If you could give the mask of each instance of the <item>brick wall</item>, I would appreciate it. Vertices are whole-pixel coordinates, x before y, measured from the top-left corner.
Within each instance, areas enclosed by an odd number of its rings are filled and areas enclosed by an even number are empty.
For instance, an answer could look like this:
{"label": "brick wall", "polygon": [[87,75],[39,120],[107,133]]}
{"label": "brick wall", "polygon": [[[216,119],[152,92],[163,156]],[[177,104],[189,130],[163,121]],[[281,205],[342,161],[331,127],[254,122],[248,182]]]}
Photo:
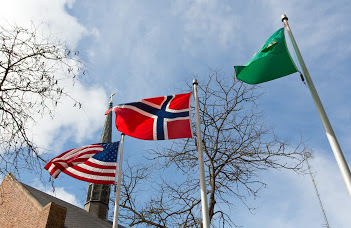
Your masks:
{"label": "brick wall", "polygon": [[51,202],[44,207],[40,216],[39,217],[38,228],[60,228],[64,227],[64,225],[67,209],[64,207],[53,202]]}
{"label": "brick wall", "polygon": [[0,186],[0,227],[9,228],[63,228],[67,209],[54,203],[50,203],[44,207],[20,184],[11,174],[7,174]]}

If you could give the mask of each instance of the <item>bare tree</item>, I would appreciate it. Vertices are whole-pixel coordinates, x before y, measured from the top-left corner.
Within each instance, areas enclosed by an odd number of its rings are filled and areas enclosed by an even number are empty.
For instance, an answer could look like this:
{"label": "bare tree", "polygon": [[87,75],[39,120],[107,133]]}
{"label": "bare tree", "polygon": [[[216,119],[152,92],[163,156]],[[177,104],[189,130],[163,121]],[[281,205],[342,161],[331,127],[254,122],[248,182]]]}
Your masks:
{"label": "bare tree", "polygon": [[[256,197],[261,189],[267,186],[261,175],[268,169],[289,169],[297,172],[301,171],[305,153],[307,149],[301,141],[294,146],[278,138],[270,127],[265,126],[262,112],[256,103],[261,95],[257,87],[244,84],[233,77],[223,78],[218,71],[211,71],[209,75],[200,79],[199,94],[199,104],[206,174],[206,180],[209,203],[209,215],[212,227],[220,227],[237,226],[230,212],[235,203],[243,203],[250,210],[254,209],[246,203],[248,197]],[[158,227],[200,227],[202,223],[197,151],[195,138],[186,140],[174,140],[171,147],[152,150],[149,160],[154,162],[152,168],[143,168],[151,171],[158,167],[158,177],[153,170],[148,175],[138,172],[139,168],[123,170],[124,177],[122,187],[121,216],[130,226],[136,225]],[[193,85],[188,85],[191,91]]]}
{"label": "bare tree", "polygon": [[[43,159],[40,155],[38,146],[34,143],[32,138],[30,137],[28,123],[34,124],[40,116],[47,115],[53,116],[54,108],[62,96],[69,96],[64,90],[62,81],[69,79],[74,83],[77,75],[81,70],[82,62],[77,58],[78,52],[73,52],[63,43],[58,41],[52,36],[47,36],[43,35],[41,28],[32,25],[31,29],[27,29],[17,26],[8,26],[4,27],[0,26],[0,173],[4,173],[11,172],[18,173],[18,170],[23,168],[34,169],[42,166]],[[72,98],[75,105],[81,105]]]}

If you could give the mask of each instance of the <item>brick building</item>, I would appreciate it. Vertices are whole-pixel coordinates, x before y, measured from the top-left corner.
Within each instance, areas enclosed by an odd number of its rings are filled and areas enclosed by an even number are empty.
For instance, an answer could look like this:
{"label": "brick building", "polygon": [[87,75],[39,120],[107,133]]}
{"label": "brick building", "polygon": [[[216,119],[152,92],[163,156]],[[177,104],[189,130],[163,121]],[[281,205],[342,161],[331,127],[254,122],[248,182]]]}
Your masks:
{"label": "brick building", "polygon": [[[8,173],[0,185],[0,227],[5,228],[100,228],[112,228],[112,222],[98,218],[93,214],[88,212],[83,209],[40,191],[34,188],[20,182],[11,174]],[[122,228],[120,224],[118,228]]]}

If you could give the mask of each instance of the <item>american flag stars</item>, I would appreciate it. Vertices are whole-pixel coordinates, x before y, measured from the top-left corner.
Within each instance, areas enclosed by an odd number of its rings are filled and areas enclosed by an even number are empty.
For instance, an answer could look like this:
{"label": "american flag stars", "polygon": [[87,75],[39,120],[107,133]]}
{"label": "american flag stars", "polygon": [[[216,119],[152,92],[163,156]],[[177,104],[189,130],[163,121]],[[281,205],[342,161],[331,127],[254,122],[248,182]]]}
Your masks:
{"label": "american flag stars", "polygon": [[94,155],[93,158],[101,161],[110,162],[117,162],[118,143],[119,142],[114,142],[116,143],[100,143],[104,150],[103,151],[99,153]]}

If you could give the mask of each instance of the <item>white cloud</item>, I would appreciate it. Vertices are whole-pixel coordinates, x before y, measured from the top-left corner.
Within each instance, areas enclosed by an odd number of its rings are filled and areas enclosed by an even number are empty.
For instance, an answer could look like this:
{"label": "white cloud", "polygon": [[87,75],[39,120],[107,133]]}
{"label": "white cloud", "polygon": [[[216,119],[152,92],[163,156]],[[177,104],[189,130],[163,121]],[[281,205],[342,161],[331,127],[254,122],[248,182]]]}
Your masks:
{"label": "white cloud", "polygon": [[[176,1],[172,6],[172,10],[173,16],[178,17],[183,24],[184,28],[184,51],[194,51],[193,49],[201,42],[209,52],[212,48],[209,44],[216,44],[216,48],[228,48],[235,36],[235,30],[238,29],[240,19],[235,15],[231,5],[224,3],[219,4],[215,1]],[[190,53],[195,55],[196,53]]]}
{"label": "white cloud", "polygon": [[66,191],[65,190],[63,187],[57,187],[56,189],[55,187],[55,192],[51,191],[46,191],[47,194],[54,196],[60,199],[72,204],[81,208],[82,208],[82,205],[76,197],[75,195]]}
{"label": "white cloud", "polygon": [[43,24],[49,29],[45,32],[53,35],[61,40],[66,41],[71,47],[75,47],[77,43],[82,37],[83,35],[87,34],[87,30],[77,22],[77,19],[67,13],[64,7],[72,7],[74,0],[53,0],[49,1],[45,0],[28,0],[24,1],[18,0],[4,1],[0,10],[0,17],[2,24],[6,24],[5,21],[11,25],[16,24],[20,26],[27,27],[31,26],[32,21],[36,25]]}
{"label": "white cloud", "polygon": [[[64,87],[67,92],[68,90],[70,95],[82,104],[82,108],[80,110],[78,106],[74,107],[74,103],[69,97],[63,97],[55,110],[55,114],[53,118],[47,115],[42,117],[37,117],[37,122],[30,128],[35,142],[42,147],[53,150],[57,152],[63,152],[62,147],[65,142],[73,142],[80,143],[84,140],[92,140],[95,133],[103,127],[105,117],[104,113],[108,107],[108,98],[103,90],[104,89],[84,86],[81,83],[77,82],[74,87],[68,85]],[[94,139],[92,143],[96,143],[100,140]]]}
{"label": "white cloud", "polygon": [[[73,88],[71,82],[63,82],[67,85],[61,85],[68,94],[82,104],[82,109],[72,107],[74,103],[70,98],[62,98],[55,111],[55,116],[52,120],[49,116],[36,116],[37,123],[28,123],[30,133],[37,144],[48,149],[61,151],[62,144],[74,141],[78,143],[85,139],[91,139],[96,130],[102,129],[104,117],[103,113],[106,109],[108,100],[102,88],[101,87],[85,86],[81,82],[76,82]],[[73,7],[75,0],[54,0],[50,1],[42,0],[30,0],[26,1],[16,0],[4,2],[0,10],[0,21],[5,24],[14,25],[14,24],[25,27],[30,27],[32,22],[37,26],[39,25],[44,34],[53,35],[53,39],[57,38],[61,41],[66,41],[73,49],[83,36],[89,35],[86,28],[78,23],[77,19],[67,13],[67,8]],[[98,31],[94,30],[90,33],[94,36],[98,36]]]}
{"label": "white cloud", "polygon": [[[211,60],[216,61],[215,65],[221,63],[214,54],[217,50],[224,52],[230,47],[238,44],[232,41],[236,37],[235,28],[241,23],[233,11],[230,5],[226,3],[218,4],[212,0],[205,4],[200,1],[192,3],[188,1],[177,1],[173,3],[164,2],[156,4],[146,4],[139,1],[117,1],[107,6],[103,4],[94,6],[94,14],[100,17],[94,17],[90,14],[85,19],[90,30],[96,29],[94,39],[88,49],[90,61],[106,70],[106,78],[110,81],[116,81],[116,85],[124,91],[131,91],[126,102],[140,99],[145,97],[158,96],[166,93],[156,91],[169,89],[174,94],[174,83],[185,84],[178,79],[189,73],[189,71],[198,72],[198,65],[207,67],[212,65]],[[81,10],[87,10],[92,6],[88,3],[80,3]],[[184,73],[183,68],[191,69]],[[157,7],[162,4],[162,11]],[[125,96],[125,93],[117,95]],[[111,84],[105,86],[111,87]]]}
{"label": "white cloud", "polygon": [[272,13],[270,14],[273,20],[279,23],[282,28],[283,24],[279,20],[279,18],[282,14],[286,14],[289,19],[289,23],[302,53],[305,59],[310,58],[318,59],[327,56],[333,56],[333,58],[328,58],[328,65],[336,64],[342,59],[344,59],[351,54],[351,50],[350,46],[345,47],[343,43],[345,39],[349,40],[351,37],[351,25],[348,23],[339,23],[348,17],[351,4],[350,1],[338,0],[331,4],[327,1],[320,1],[316,2],[312,1],[283,1],[271,0],[266,2],[266,5]]}
{"label": "white cloud", "polygon": [[54,192],[51,188],[51,190],[46,190],[46,186],[45,188],[38,180],[34,180],[35,184],[36,182],[37,184],[35,187],[35,188],[48,194],[60,199],[64,201],[72,204],[78,207],[82,208],[82,204],[81,203],[73,193],[70,193],[65,190],[64,187],[55,187],[55,188]]}

